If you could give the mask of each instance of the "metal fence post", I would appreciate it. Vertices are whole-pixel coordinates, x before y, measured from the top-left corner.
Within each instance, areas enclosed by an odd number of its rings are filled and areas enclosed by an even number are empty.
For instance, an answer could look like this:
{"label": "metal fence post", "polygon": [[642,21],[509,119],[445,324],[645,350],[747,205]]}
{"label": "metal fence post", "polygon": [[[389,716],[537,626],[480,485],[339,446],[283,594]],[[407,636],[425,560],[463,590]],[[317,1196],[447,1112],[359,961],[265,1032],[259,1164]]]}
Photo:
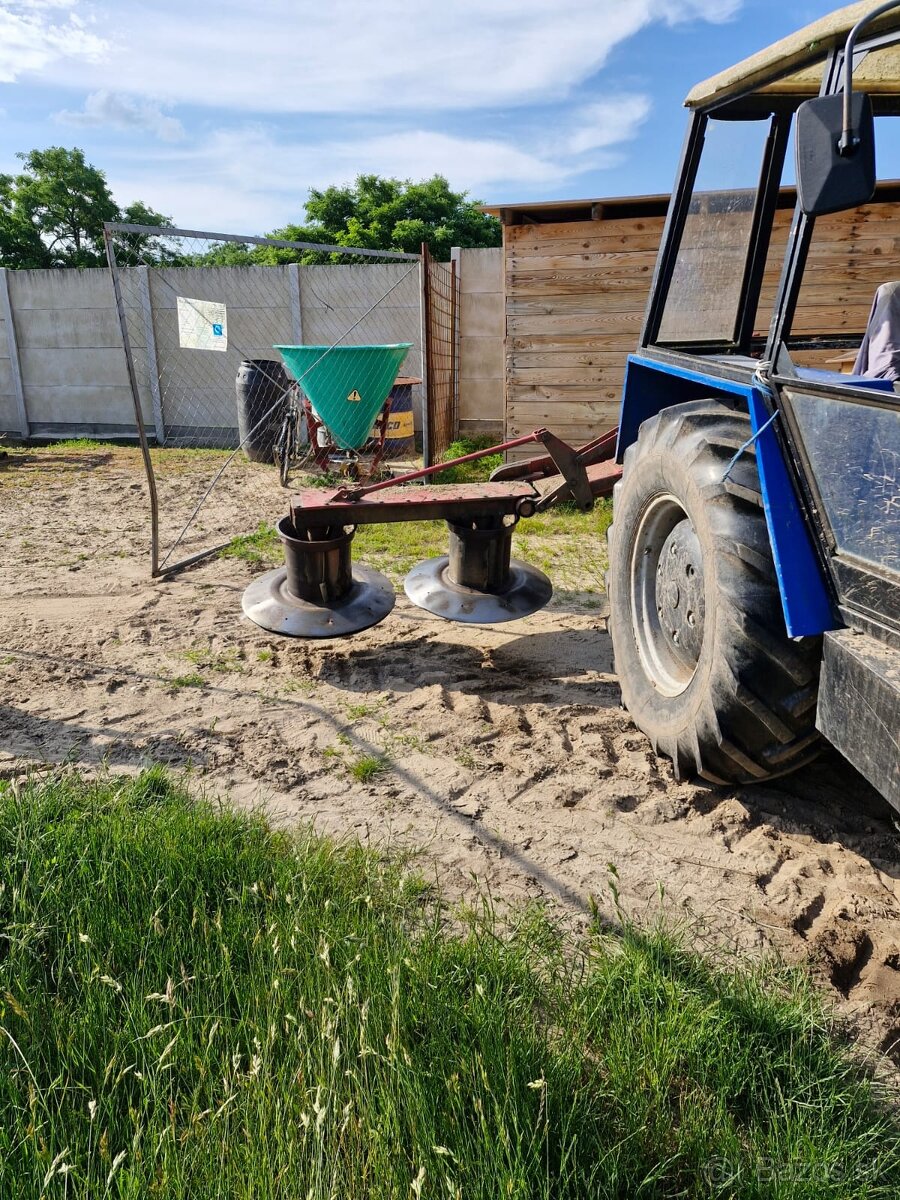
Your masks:
{"label": "metal fence post", "polygon": [[30,437],[30,426],[28,418],[21,372],[15,326],[9,293],[7,268],[0,268],[0,315],[4,319],[6,331],[8,350],[13,387],[21,435],[24,440]]}

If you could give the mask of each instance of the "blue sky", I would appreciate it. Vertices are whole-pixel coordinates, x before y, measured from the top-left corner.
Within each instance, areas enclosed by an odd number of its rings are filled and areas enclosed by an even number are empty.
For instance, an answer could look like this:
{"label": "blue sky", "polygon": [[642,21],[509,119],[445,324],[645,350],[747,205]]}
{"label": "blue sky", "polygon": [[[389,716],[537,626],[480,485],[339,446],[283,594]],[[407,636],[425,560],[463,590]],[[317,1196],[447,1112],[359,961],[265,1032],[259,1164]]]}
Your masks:
{"label": "blue sky", "polygon": [[452,184],[490,203],[663,192],[671,186],[684,129],[683,97],[694,83],[831,10],[832,3],[747,0],[388,0],[371,1],[233,0],[0,0],[0,172],[17,172],[16,152],[58,144],[83,148],[90,162],[104,170],[120,205],[139,198],[185,227],[258,234],[302,218],[307,189],[351,181],[360,171],[420,179],[440,171]]}

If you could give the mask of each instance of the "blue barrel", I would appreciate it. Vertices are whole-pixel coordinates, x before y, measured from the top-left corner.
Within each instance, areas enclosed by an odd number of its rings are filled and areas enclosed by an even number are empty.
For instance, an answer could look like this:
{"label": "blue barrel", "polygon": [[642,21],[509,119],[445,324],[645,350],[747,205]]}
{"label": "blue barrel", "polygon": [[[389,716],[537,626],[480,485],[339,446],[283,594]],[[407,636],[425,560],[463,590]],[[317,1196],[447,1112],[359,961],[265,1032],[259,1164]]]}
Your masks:
{"label": "blue barrel", "polygon": [[412,390],[413,385],[421,383],[421,379],[414,377],[398,377],[395,382],[389,395],[390,409],[384,446],[384,457],[388,459],[411,458],[415,453],[415,441]]}

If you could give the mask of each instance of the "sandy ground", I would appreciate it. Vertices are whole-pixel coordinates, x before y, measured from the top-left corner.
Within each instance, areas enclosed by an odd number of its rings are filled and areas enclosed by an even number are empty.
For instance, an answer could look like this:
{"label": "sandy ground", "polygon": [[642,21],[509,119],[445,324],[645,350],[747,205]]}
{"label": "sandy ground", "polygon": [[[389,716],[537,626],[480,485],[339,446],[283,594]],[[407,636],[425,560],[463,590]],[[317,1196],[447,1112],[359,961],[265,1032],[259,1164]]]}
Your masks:
{"label": "sandy ground", "polygon": [[[267,634],[241,616],[240,593],[259,570],[239,560],[215,559],[161,583],[148,579],[146,501],[136,452],[59,450],[14,455],[0,462],[0,772],[13,776],[29,765],[68,762],[130,770],[155,759],[192,771],[197,785],[244,805],[265,804],[282,819],[422,852],[418,863],[452,895],[478,882],[500,898],[551,897],[580,919],[593,901],[610,914],[609,864],[614,864],[624,907],[640,920],[653,919],[661,903],[672,921],[688,920],[695,940],[752,953],[773,949],[790,961],[807,961],[866,1039],[900,1061],[900,847],[893,811],[833,752],[815,767],[771,786],[723,790],[678,783],[622,711],[602,609],[571,587],[532,619],[490,629],[445,623],[400,599],[383,625],[343,642],[297,642]],[[233,536],[285,511],[285,497],[266,468],[240,464],[227,472],[203,521],[207,529]],[[188,512],[198,492],[198,475],[186,463],[166,472],[162,488],[166,513]],[[362,758],[384,754],[391,767],[368,783],[356,781],[349,768]]]}

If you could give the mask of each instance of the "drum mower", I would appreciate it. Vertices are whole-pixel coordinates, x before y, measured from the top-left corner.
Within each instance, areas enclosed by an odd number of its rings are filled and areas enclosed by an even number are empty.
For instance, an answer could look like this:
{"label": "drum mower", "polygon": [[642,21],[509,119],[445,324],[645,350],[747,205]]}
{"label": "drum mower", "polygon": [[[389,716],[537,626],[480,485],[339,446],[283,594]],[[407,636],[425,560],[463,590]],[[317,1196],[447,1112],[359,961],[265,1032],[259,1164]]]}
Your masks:
{"label": "drum mower", "polygon": [[[405,593],[417,605],[448,620],[487,625],[525,617],[545,606],[552,594],[551,581],[539,570],[510,556],[515,524],[565,500],[588,512],[597,496],[609,494],[622,471],[613,461],[616,435],[615,429],[576,450],[544,428],[526,436],[385,481],[362,485],[348,484],[327,492],[320,488],[303,489],[292,496],[289,513],[276,524],[285,552],[285,566],[256,579],[244,592],[243,609],[250,619],[270,631],[294,637],[322,638],[346,636],[375,625],[388,615],[395,603],[393,587],[379,571],[352,563],[352,541],[358,525],[444,519],[449,529],[449,554],[416,565],[405,579]],[[529,460],[500,467],[486,484],[426,485],[424,481],[444,469],[533,443],[542,445],[545,453]]]}

